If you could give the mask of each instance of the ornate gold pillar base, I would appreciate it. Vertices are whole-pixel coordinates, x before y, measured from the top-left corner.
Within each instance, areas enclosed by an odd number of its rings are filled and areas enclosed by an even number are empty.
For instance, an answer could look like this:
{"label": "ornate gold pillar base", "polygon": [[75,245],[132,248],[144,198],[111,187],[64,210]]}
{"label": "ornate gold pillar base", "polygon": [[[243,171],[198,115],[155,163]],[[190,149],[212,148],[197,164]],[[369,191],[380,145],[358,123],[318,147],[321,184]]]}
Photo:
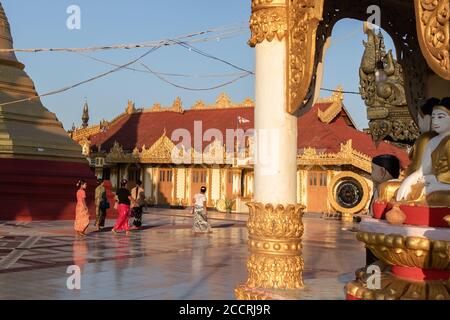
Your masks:
{"label": "ornate gold pillar base", "polygon": [[352,297],[353,300],[357,299],[358,300],[450,300],[450,286],[449,282],[444,280],[426,281],[417,281],[409,280],[397,277],[388,270],[381,273],[380,288],[378,289],[370,289],[368,285],[368,278],[372,275],[367,273],[367,268],[361,268],[356,273],[356,280],[349,283],[345,286],[347,297]]}
{"label": "ornate gold pillar base", "polygon": [[450,269],[450,242],[442,240],[434,240],[424,237],[382,233],[366,232],[358,232],[357,239],[365,244],[372,252],[386,267],[380,269],[379,287],[375,289],[369,287],[375,278],[373,273],[367,273],[367,267],[358,269],[355,274],[357,278],[345,286],[348,300],[450,300],[450,280],[447,275]]}
{"label": "ornate gold pillar base", "polygon": [[257,202],[251,202],[246,204],[250,210],[247,225],[249,233],[249,242],[250,256],[247,262],[248,278],[246,283],[237,287],[235,293],[237,299],[270,299],[275,297],[270,297],[264,289],[300,289],[304,287],[302,273],[304,267],[301,239],[304,228],[302,220],[304,205],[280,205],[264,204]]}

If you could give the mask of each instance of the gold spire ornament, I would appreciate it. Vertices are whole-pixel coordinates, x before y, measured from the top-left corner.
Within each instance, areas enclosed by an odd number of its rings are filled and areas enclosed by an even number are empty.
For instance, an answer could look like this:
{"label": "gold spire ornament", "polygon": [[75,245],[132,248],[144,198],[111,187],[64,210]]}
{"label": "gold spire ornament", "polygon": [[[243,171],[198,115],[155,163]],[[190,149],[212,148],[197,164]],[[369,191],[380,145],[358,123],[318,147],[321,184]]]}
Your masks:
{"label": "gold spire ornament", "polygon": [[[87,162],[82,155],[80,146],[75,143],[64,130],[54,113],[49,112],[42,104],[35,89],[34,83],[24,71],[24,65],[18,61],[13,51],[0,53],[0,158],[19,158],[32,159],[63,160],[79,162]],[[1,4],[0,5],[0,49],[13,49],[13,43],[8,20]],[[29,100],[17,103],[10,103],[21,99],[29,99]]]}
{"label": "gold spire ornament", "polygon": [[82,123],[82,128],[86,128],[88,127],[89,117],[89,109],[87,101],[86,101],[83,108]]}

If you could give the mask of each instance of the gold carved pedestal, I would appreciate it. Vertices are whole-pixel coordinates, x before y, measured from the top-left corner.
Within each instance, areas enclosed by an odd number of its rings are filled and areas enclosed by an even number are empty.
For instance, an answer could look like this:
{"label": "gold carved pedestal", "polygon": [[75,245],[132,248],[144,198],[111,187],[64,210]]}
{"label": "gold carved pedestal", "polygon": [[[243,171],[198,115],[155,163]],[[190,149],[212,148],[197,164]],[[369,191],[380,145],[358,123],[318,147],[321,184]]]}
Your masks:
{"label": "gold carved pedestal", "polygon": [[432,269],[440,271],[450,271],[450,241],[433,240],[423,237],[367,232],[358,232],[357,239],[365,244],[372,252],[387,267],[381,272],[380,285],[379,289],[372,289],[367,286],[368,278],[373,274],[367,272],[367,267],[356,270],[356,280],[351,282],[346,285],[346,293],[358,299],[370,300],[450,300],[450,279],[446,280],[429,280],[421,281],[398,277],[390,270],[392,266]]}
{"label": "gold carved pedestal", "polygon": [[284,206],[252,202],[247,204],[250,210],[248,224],[250,257],[247,262],[248,278],[246,283],[237,287],[235,291],[236,298],[240,300],[250,300],[271,299],[275,297],[268,295],[266,289],[300,289],[304,287],[302,276],[304,265],[302,254],[302,245],[301,241],[304,228],[302,220],[304,205],[290,205]]}

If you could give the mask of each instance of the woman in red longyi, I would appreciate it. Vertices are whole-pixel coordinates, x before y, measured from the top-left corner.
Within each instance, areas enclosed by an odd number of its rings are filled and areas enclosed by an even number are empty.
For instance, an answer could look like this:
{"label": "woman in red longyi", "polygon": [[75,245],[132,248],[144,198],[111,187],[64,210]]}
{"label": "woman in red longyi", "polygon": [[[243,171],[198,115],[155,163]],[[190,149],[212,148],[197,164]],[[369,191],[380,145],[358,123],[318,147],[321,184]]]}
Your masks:
{"label": "woman in red longyi", "polygon": [[132,200],[130,191],[126,187],[129,182],[125,179],[121,181],[121,188],[117,190],[116,195],[116,201],[118,202],[118,206],[119,216],[117,220],[115,225],[112,230],[113,233],[117,233],[119,231],[125,231],[128,236],[130,228],[129,225],[130,210],[131,198]]}

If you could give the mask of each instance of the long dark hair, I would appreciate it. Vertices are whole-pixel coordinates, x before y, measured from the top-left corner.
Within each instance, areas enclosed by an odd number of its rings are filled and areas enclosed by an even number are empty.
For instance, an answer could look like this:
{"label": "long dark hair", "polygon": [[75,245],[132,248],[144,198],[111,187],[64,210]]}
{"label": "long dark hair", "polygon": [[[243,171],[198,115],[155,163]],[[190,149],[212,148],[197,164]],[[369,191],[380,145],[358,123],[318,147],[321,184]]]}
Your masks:
{"label": "long dark hair", "polygon": [[76,185],[78,191],[79,190],[80,190],[82,186],[83,185],[87,182],[86,181],[82,179],[81,179],[79,180],[78,181]]}
{"label": "long dark hair", "polygon": [[389,172],[394,179],[398,178],[400,174],[400,163],[399,159],[395,156],[390,154],[383,154],[377,156],[372,159],[372,163],[384,168],[387,172]]}
{"label": "long dark hair", "polygon": [[426,100],[425,100],[423,104],[421,105],[419,109],[420,113],[424,116],[427,115],[431,115],[432,111],[433,111],[433,107],[439,104],[440,100],[436,98],[430,98]]}
{"label": "long dark hair", "polygon": [[443,106],[444,107],[449,111],[450,111],[450,97],[444,97],[438,104],[439,106]]}

